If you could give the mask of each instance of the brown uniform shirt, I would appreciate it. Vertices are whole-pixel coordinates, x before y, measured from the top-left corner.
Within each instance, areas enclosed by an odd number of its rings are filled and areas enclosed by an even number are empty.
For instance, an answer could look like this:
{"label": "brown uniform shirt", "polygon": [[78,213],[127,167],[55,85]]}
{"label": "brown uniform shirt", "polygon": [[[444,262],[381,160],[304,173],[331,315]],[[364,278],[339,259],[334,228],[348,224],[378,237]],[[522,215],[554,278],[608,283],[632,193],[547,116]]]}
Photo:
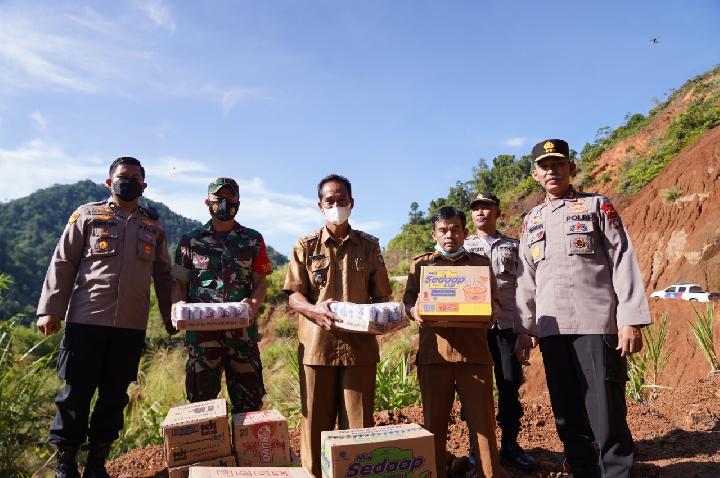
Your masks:
{"label": "brown uniform shirt", "polygon": [[163,321],[170,325],[171,290],[172,286],[171,267],[165,230],[160,221],[151,219],[146,210],[140,207],[128,215],[110,199],[81,206],[72,214],[54,252],[46,276],[36,314],[64,317],[66,322],[144,330],[147,326],[150,300],[150,280],[153,279]]}
{"label": "brown uniform shirt", "polygon": [[[493,365],[493,361],[488,348],[486,329],[478,328],[452,328],[423,326],[420,330],[420,335],[416,361],[418,365],[459,362],[489,365]],[[420,282],[421,266],[432,265],[461,267],[466,266],[491,266],[490,259],[473,253],[465,252],[455,258],[448,258],[436,251],[415,257],[411,266],[403,298],[405,305],[409,307],[415,306],[420,289]],[[493,320],[498,320],[502,312],[502,306],[498,287],[494,275],[490,273],[492,309]]]}
{"label": "brown uniform shirt", "polygon": [[[373,297],[389,296],[391,292],[388,275],[381,253],[378,239],[363,232],[350,229],[348,237],[338,245],[325,226],[315,233],[300,239],[294,246],[283,290],[288,293],[300,292],[313,304],[329,299],[363,304],[371,302]],[[298,334],[301,347],[300,363],[307,365],[347,366],[376,364],[379,360],[379,349],[374,335],[333,330],[328,331],[301,315]]]}
{"label": "brown uniform shirt", "polygon": [[540,337],[569,334],[616,334],[623,325],[645,325],[651,322],[644,285],[633,247],[619,216],[608,199],[603,195],[577,192],[571,188],[564,198],[545,201],[531,210],[523,222],[519,252],[518,287],[516,297],[519,314],[514,327],[516,333],[526,333]]}

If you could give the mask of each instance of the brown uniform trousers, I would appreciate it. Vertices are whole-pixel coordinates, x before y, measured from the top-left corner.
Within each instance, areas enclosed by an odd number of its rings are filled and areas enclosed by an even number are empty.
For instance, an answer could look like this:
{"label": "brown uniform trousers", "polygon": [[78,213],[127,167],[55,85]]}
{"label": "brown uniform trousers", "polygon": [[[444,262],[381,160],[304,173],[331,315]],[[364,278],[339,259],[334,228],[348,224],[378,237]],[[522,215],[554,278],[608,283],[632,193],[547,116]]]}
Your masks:
{"label": "brown uniform trousers", "polygon": [[[478,472],[482,471],[486,478],[502,476],[495,433],[496,424],[492,388],[492,361],[487,342],[487,333],[486,329],[427,327],[420,328],[420,337],[416,359],[422,399],[425,428],[434,434],[438,478],[446,478],[446,452],[447,430],[455,392],[457,390],[466,415],[471,433],[476,435],[478,446],[476,454],[480,459]],[[490,261],[484,257],[466,252],[453,259],[446,258],[436,251],[416,257],[411,267],[403,301],[409,308],[415,305],[419,293],[421,265],[459,266],[490,266]],[[497,283],[491,273],[491,284],[493,319],[500,316],[501,304]]]}
{"label": "brown uniform trousers", "polygon": [[[301,317],[299,325],[299,353],[302,414],[301,425],[301,458],[303,466],[317,477],[321,477],[320,454],[320,432],[335,429],[336,421],[340,429],[369,427],[373,425],[376,364],[380,360],[377,339],[372,335],[335,330],[327,331],[305,317]],[[359,303],[370,303],[372,299],[389,296],[391,292],[387,273],[377,239],[360,231],[351,230],[342,244],[336,244],[325,227],[317,232],[299,240],[293,250],[284,286],[286,293],[302,293],[312,304],[329,299]]]}

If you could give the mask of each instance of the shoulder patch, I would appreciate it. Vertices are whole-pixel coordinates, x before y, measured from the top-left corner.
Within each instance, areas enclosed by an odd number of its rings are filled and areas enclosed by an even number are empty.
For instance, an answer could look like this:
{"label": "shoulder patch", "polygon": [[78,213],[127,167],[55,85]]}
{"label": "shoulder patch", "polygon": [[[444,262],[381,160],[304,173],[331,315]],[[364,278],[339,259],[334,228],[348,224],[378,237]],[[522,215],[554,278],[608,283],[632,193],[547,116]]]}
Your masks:
{"label": "shoulder patch", "polygon": [[365,239],[370,240],[370,241],[379,243],[379,239],[378,238],[374,236],[359,230],[354,230],[357,234]]}
{"label": "shoulder patch", "polygon": [[72,213],[68,220],[68,223],[66,224],[73,224],[76,222],[80,215],[80,209],[78,209]]}

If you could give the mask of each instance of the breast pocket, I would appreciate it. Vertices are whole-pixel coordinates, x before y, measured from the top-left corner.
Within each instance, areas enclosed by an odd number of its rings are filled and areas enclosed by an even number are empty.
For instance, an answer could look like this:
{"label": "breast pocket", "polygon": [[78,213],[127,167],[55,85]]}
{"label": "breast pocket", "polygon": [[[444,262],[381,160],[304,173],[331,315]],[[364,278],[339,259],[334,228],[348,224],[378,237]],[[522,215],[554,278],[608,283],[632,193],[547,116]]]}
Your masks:
{"label": "breast pocket", "polygon": [[326,285],[328,280],[329,260],[328,258],[324,258],[311,261],[309,268],[309,276],[313,287],[320,289]]}
{"label": "breast pocket", "polygon": [[569,221],[565,223],[565,230],[568,255],[581,255],[594,254],[595,251],[593,237],[595,226],[593,221]]}
{"label": "breast pocket", "polygon": [[137,251],[138,257],[143,260],[150,261],[154,261],[156,257],[155,236],[149,233],[143,233],[141,232],[138,238],[137,245]]}
{"label": "breast pocket", "polygon": [[516,250],[509,248],[501,248],[499,250],[497,267],[499,268],[499,272],[505,274],[515,275],[517,266],[516,259]]}
{"label": "breast pocket", "polygon": [[530,254],[534,263],[536,264],[545,259],[545,239],[544,230],[539,230],[531,234],[528,241],[528,246]]}
{"label": "breast pocket", "polygon": [[112,225],[100,225],[98,226],[92,226],[90,235],[87,246],[87,257],[102,257],[115,255],[117,252],[118,242],[117,227]]}

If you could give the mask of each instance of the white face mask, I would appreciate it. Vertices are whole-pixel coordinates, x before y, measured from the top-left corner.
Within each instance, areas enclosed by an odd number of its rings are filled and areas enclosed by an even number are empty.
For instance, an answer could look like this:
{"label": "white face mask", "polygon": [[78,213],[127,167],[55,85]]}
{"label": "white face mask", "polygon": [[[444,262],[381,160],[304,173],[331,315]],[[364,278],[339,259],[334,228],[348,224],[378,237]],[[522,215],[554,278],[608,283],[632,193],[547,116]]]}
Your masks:
{"label": "white face mask", "polygon": [[338,207],[340,206],[336,206],[329,208],[323,208],[323,212],[328,222],[335,225],[340,225],[346,222],[350,215],[350,207],[346,206]]}

